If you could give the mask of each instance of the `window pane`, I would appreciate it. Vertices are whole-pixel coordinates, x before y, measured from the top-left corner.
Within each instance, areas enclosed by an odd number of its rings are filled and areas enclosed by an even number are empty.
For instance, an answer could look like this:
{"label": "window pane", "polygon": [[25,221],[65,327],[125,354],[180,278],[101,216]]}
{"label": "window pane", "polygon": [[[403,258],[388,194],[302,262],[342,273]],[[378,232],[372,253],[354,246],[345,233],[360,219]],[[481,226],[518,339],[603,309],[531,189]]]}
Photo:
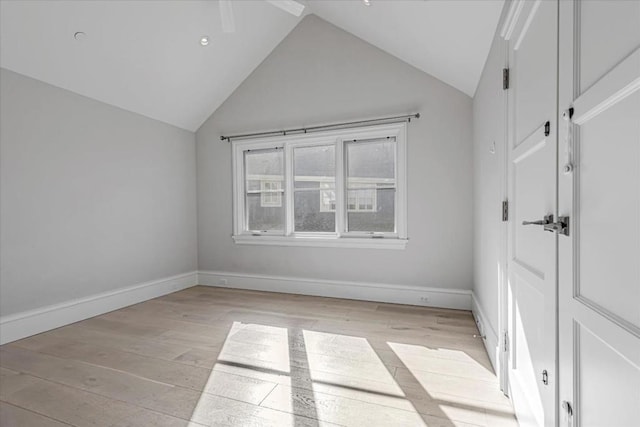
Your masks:
{"label": "window pane", "polygon": [[395,162],[396,142],[394,137],[377,140],[346,142],[347,182],[347,230],[362,232],[395,232]]}
{"label": "window pane", "polygon": [[284,161],[283,150],[245,151],[245,179],[247,226],[250,231],[284,231],[285,216],[284,201]]}
{"label": "window pane", "polygon": [[347,216],[348,226],[348,231],[369,232],[395,232],[395,224],[394,220],[395,216],[395,189],[379,189],[377,192],[377,205],[374,205],[374,210],[360,208],[364,206],[370,207],[359,201],[354,210],[349,209]]}
{"label": "window pane", "polygon": [[294,149],[294,227],[296,232],[335,232],[335,207],[336,203],[335,186],[335,146],[300,147]]}

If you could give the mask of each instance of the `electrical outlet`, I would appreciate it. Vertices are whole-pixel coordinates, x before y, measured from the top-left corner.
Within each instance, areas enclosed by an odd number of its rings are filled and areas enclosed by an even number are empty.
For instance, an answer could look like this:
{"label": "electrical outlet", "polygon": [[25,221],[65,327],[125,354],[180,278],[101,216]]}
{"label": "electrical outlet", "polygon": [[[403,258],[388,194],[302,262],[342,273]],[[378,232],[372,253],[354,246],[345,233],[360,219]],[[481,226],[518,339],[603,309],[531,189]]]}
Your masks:
{"label": "electrical outlet", "polygon": [[429,298],[425,296],[421,297],[420,296],[420,301],[423,303],[427,303],[429,300]]}
{"label": "electrical outlet", "polygon": [[223,285],[221,286],[227,285],[228,281],[227,283],[227,279],[220,279],[219,281],[219,285]]}

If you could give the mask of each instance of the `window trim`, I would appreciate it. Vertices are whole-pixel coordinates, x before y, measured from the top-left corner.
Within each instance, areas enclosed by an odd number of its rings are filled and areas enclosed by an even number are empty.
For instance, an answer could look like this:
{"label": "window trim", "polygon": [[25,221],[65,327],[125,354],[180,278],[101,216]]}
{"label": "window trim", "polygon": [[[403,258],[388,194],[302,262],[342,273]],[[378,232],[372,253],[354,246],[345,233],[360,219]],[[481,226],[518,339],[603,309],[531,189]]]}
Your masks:
{"label": "window trim", "polygon": [[[408,240],[407,235],[407,122],[335,130],[306,134],[298,134],[232,141],[233,197],[233,239],[238,244],[274,245],[285,246],[346,247],[404,249]],[[396,183],[395,214],[395,232],[347,232],[346,227],[347,205],[345,183],[346,176],[345,149],[345,141],[387,138],[396,137],[395,179]],[[293,147],[323,146],[334,145],[336,154],[336,233],[308,233],[294,232],[294,220],[293,204],[289,202],[293,196],[293,180],[288,178],[293,175]],[[253,232],[246,228],[245,198],[244,155],[245,150],[264,150],[266,149],[282,149],[284,153],[284,195],[282,202],[285,209],[285,226],[283,231]]]}

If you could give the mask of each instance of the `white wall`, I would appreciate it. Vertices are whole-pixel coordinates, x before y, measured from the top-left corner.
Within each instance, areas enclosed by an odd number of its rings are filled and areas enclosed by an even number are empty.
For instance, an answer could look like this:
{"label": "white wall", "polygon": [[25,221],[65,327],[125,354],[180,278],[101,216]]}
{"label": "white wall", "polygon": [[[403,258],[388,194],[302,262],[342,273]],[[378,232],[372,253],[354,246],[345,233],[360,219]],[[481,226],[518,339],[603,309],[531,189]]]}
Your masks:
{"label": "white wall", "polygon": [[197,265],[195,178],[195,134],[66,91],[3,69],[0,75],[0,179],[0,297],[0,313],[5,316],[195,270]]}
{"label": "white wall", "polygon": [[481,323],[482,332],[487,336],[487,349],[492,361],[496,367],[496,348],[499,344],[499,327],[498,323],[499,303],[499,284],[502,265],[503,225],[501,218],[501,204],[504,199],[505,145],[505,97],[502,85],[502,71],[505,66],[504,40],[496,34],[473,101],[473,158],[474,222],[473,226],[474,240],[474,285],[473,289],[476,306],[474,312]]}
{"label": "white wall", "polygon": [[[199,269],[203,270],[331,280],[370,282],[455,289],[472,289],[472,188],[471,99],[459,91],[314,16],[307,16],[197,132],[198,189]],[[320,248],[236,246],[232,240],[231,152],[229,143],[219,141],[220,135],[371,118],[419,111],[423,117],[409,124],[408,167],[409,191],[409,243],[405,251]]]}

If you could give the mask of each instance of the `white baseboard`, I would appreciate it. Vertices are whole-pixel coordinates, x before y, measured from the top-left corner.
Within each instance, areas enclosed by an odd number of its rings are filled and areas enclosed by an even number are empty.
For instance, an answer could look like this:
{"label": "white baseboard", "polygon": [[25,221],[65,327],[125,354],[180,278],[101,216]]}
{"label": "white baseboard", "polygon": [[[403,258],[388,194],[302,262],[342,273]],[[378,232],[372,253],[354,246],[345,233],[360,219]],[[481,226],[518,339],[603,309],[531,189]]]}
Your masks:
{"label": "white baseboard", "polygon": [[473,291],[471,292],[472,308],[472,312],[480,333],[486,337],[483,341],[491,362],[496,373],[499,373],[499,355],[500,347],[498,334],[495,331],[485,314]]}
{"label": "white baseboard", "polygon": [[413,305],[470,310],[471,306],[471,291],[465,290],[397,285],[378,283],[352,282],[275,276],[212,271],[198,271],[198,284],[207,286],[286,293],[339,298]]}
{"label": "white baseboard", "polygon": [[116,290],[23,312],[0,317],[0,345],[89,318],[177,291],[197,285],[197,273],[196,271],[147,282]]}
{"label": "white baseboard", "polygon": [[314,279],[207,271],[187,273],[139,284],[121,289],[14,314],[0,317],[0,344],[4,344],[141,302],[200,284],[208,286],[266,291],[403,304],[434,307],[470,310],[472,306],[472,293],[468,290],[434,288],[375,283],[321,280]]}

